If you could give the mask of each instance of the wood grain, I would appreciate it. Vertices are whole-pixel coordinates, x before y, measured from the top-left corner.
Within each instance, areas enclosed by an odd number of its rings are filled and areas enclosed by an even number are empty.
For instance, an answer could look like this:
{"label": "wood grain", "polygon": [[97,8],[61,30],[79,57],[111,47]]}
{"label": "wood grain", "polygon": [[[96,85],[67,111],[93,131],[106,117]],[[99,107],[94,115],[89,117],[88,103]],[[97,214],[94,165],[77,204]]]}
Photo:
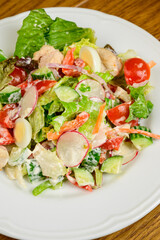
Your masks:
{"label": "wood grain", "polygon": [[[146,30],[154,36],[160,40],[160,0],[96,0],[24,0],[0,0],[0,19],[20,13],[29,10],[37,8],[52,7],[81,7],[99,10],[106,13],[118,16],[125,19],[130,21]],[[96,239],[99,240],[160,240],[160,205],[152,211],[143,218],[137,222],[119,231],[109,235]],[[14,239],[1,235],[0,236],[0,240],[9,240]]]}

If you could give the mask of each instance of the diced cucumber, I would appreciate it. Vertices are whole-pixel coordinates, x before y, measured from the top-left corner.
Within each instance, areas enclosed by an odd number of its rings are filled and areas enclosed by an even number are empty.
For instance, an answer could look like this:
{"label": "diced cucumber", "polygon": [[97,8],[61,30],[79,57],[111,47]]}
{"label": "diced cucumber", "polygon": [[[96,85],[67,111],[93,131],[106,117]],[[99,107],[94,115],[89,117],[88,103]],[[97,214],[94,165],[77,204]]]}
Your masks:
{"label": "diced cucumber", "polygon": [[102,183],[103,176],[101,171],[97,168],[95,168],[95,179],[96,185],[97,187],[101,187]]}
{"label": "diced cucumber", "polygon": [[113,156],[104,161],[102,165],[101,170],[103,172],[114,174],[118,174],[120,171],[121,166],[123,161],[123,156],[118,155],[114,155],[116,156]]}
{"label": "diced cucumber", "polygon": [[8,163],[10,166],[14,166],[19,165],[25,162],[26,159],[31,155],[31,151],[27,148],[22,149],[22,148],[17,147],[13,147],[11,151]]}
{"label": "diced cucumber", "polygon": [[19,101],[21,98],[21,89],[17,87],[10,85],[6,87],[1,91],[0,92],[0,103],[7,104],[19,102]]}
{"label": "diced cucumber", "polygon": [[55,89],[55,91],[57,96],[61,101],[68,102],[72,102],[78,99],[80,96],[77,91],[70,87],[66,86],[62,86]]}
{"label": "diced cucumber", "polygon": [[[151,137],[145,136],[141,134],[133,133],[131,135],[130,133],[130,138],[135,147],[139,150],[141,150],[147,147],[153,143],[153,141]],[[145,131],[150,132],[152,131],[148,128],[144,126],[135,126],[134,129],[142,130]]]}
{"label": "diced cucumber", "polygon": [[34,71],[31,75],[33,79],[34,80],[38,79],[43,80],[47,80],[47,79],[51,80],[55,80],[54,74],[53,73],[49,68],[45,67],[38,69]]}
{"label": "diced cucumber", "polygon": [[73,168],[76,180],[79,186],[84,186],[89,185],[94,186],[94,179],[91,173],[90,172],[83,168]]}

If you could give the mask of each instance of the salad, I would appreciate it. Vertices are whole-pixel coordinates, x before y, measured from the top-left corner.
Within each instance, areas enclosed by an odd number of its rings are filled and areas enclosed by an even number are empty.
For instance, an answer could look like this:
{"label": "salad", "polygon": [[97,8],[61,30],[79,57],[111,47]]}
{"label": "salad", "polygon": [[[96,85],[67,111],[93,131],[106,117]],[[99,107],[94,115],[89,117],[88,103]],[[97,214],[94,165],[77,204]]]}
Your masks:
{"label": "salad", "polygon": [[92,29],[78,27],[76,23],[59,18],[51,19],[43,9],[32,10],[23,21],[22,27],[18,32],[18,36],[15,48],[14,56],[7,58],[1,49],[0,52],[0,170],[4,170],[9,179],[16,180],[24,188],[27,181],[38,185],[31,191],[35,197],[48,188],[54,190],[60,188],[66,180],[76,187],[89,191],[102,187],[102,174],[118,174],[123,170],[123,166],[134,159],[140,151],[152,144],[154,139],[160,139],[160,135],[153,134],[149,128],[141,125],[141,120],[148,118],[152,111],[153,105],[151,101],[146,99],[146,95],[153,89],[149,81],[151,69],[156,64],[153,60],[148,63],[141,59],[134,50],[127,50],[127,52],[118,54],[109,44],[103,47],[97,46],[95,34]]}

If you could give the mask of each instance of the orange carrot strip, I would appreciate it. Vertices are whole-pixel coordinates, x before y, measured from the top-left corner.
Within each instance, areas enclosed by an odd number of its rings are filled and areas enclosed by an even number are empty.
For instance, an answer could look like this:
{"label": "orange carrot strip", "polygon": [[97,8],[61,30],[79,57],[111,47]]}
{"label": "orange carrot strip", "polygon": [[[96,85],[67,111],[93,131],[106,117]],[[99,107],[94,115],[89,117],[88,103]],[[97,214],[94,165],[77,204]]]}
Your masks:
{"label": "orange carrot strip", "polygon": [[160,139],[160,135],[154,134],[146,131],[135,129],[121,128],[119,128],[118,131],[122,132],[131,133],[135,133],[144,135],[150,137],[158,139]]}
{"label": "orange carrot strip", "polygon": [[99,114],[97,120],[97,121],[93,130],[93,134],[95,134],[99,132],[100,126],[102,121],[104,109],[105,109],[106,103],[103,103],[100,107]]}
{"label": "orange carrot strip", "polygon": [[151,68],[152,68],[157,64],[152,60],[148,63],[150,69]]}
{"label": "orange carrot strip", "polygon": [[61,127],[59,133],[55,132],[54,133],[52,132],[48,132],[47,135],[47,139],[50,140],[57,140],[62,133],[68,131],[74,130],[78,128],[84,124],[88,119],[90,115],[86,112],[83,112],[79,114],[74,120],[65,122]]}

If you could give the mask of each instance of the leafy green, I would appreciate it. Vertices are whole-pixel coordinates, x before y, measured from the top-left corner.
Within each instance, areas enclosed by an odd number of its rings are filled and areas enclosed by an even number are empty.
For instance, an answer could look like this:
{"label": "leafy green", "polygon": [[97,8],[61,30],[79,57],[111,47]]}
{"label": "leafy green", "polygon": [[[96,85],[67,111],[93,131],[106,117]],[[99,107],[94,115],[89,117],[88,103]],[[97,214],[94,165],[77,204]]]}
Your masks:
{"label": "leafy green", "polygon": [[56,99],[57,97],[55,91],[54,92],[54,87],[53,87],[48,90],[42,95],[38,98],[38,102],[37,105],[41,106],[46,105],[50,103]]}
{"label": "leafy green", "polygon": [[41,106],[37,106],[33,112],[29,117],[29,119],[28,117],[30,123],[32,127],[32,138],[37,142],[38,142],[37,139],[37,135],[44,126],[45,124],[44,110]]}
{"label": "leafy green", "polygon": [[111,73],[107,71],[107,72],[104,73],[100,72],[96,72],[97,75],[101,77],[101,78],[105,80],[106,83],[112,80],[114,77]]}
{"label": "leafy green", "polygon": [[79,88],[80,91],[83,92],[87,92],[91,90],[91,87],[88,85],[86,85],[82,83]]}
{"label": "leafy green", "polygon": [[83,38],[89,39],[91,43],[95,43],[96,38],[95,40],[94,32],[92,29],[88,28],[83,28],[77,27],[76,23],[62,19],[57,17],[50,26],[50,29],[48,37],[48,43],[56,48],[56,49],[63,50],[64,47],[70,45],[74,42],[72,41],[77,42],[81,40]]}
{"label": "leafy green", "polygon": [[46,45],[46,36],[49,31],[49,27],[52,23],[53,21],[50,17],[45,11],[44,9],[36,9],[38,10],[34,10],[30,11],[29,15],[23,20],[23,24],[21,28],[18,32],[18,38],[16,43],[16,47],[14,55],[20,57],[18,58],[24,57],[28,57],[28,56],[32,57],[34,52],[38,51],[45,43]]}
{"label": "leafy green", "polygon": [[27,171],[28,177],[31,183],[34,181],[39,181],[44,179],[45,178],[42,174],[42,171],[40,166],[36,160],[32,159],[28,159],[25,164]]}
{"label": "leafy green", "polygon": [[2,50],[0,48],[0,62],[1,62],[7,59],[7,58],[4,54]]}
{"label": "leafy green", "polygon": [[71,46],[67,47],[69,46],[65,46],[63,51],[64,55],[66,54],[69,49],[74,48],[75,48],[74,55],[75,58],[78,58],[79,56],[80,49],[84,46],[88,46],[96,49],[97,48],[98,48],[95,44],[91,43],[89,39],[82,38],[79,42],[73,43]]}
{"label": "leafy green", "polygon": [[77,86],[78,80],[79,79],[75,78],[69,76],[65,76],[59,80],[54,87],[54,89],[59,87],[62,86],[68,86],[74,88],[75,88],[76,84]]}
{"label": "leafy green", "polygon": [[79,76],[78,79],[79,82],[83,80],[88,79],[88,76],[84,74],[83,74]]}
{"label": "leafy green", "polygon": [[153,87],[148,83],[144,86],[140,86],[142,87],[135,88],[131,86],[129,86],[130,94],[134,99],[137,99],[139,95],[145,95],[149,93],[151,91]]}
{"label": "leafy green", "polygon": [[64,109],[62,104],[58,98],[54,100],[51,104],[48,111],[48,115],[52,115],[57,112],[62,112]]}
{"label": "leafy green", "polygon": [[15,67],[14,64],[16,63],[16,59],[14,58],[10,58],[2,62],[0,62],[0,90],[4,88],[12,79],[9,75],[12,73]]}
{"label": "leafy green", "polygon": [[11,167],[12,166],[20,165],[25,162],[27,158],[31,155],[31,151],[27,148],[22,149],[22,148],[17,147],[13,147],[11,151],[8,163]]}
{"label": "leafy green", "polygon": [[97,165],[98,165],[100,158],[101,152],[101,148],[95,148],[97,149],[92,149],[87,155],[83,161],[82,160],[81,166],[85,168],[90,172],[92,172]]}
{"label": "leafy green", "polygon": [[145,95],[139,95],[136,100],[129,108],[130,113],[128,118],[127,118],[126,122],[128,122],[136,118],[148,118],[148,117],[151,112],[153,108],[153,105],[150,100],[146,101],[146,100],[144,96]]}
{"label": "leafy green", "polygon": [[118,56],[118,58],[119,56],[124,63],[127,59],[131,58],[133,58],[137,57],[137,54],[134,50],[130,49],[128,50],[124,53],[120,53]]}
{"label": "leafy green", "polygon": [[62,182],[58,182],[54,187],[51,183],[50,180],[46,180],[48,181],[45,181],[39,185],[35,188],[34,188],[32,192],[34,196],[36,196],[40,194],[45,190],[49,188],[52,188],[50,189],[55,190],[61,187],[62,187],[63,180]]}

